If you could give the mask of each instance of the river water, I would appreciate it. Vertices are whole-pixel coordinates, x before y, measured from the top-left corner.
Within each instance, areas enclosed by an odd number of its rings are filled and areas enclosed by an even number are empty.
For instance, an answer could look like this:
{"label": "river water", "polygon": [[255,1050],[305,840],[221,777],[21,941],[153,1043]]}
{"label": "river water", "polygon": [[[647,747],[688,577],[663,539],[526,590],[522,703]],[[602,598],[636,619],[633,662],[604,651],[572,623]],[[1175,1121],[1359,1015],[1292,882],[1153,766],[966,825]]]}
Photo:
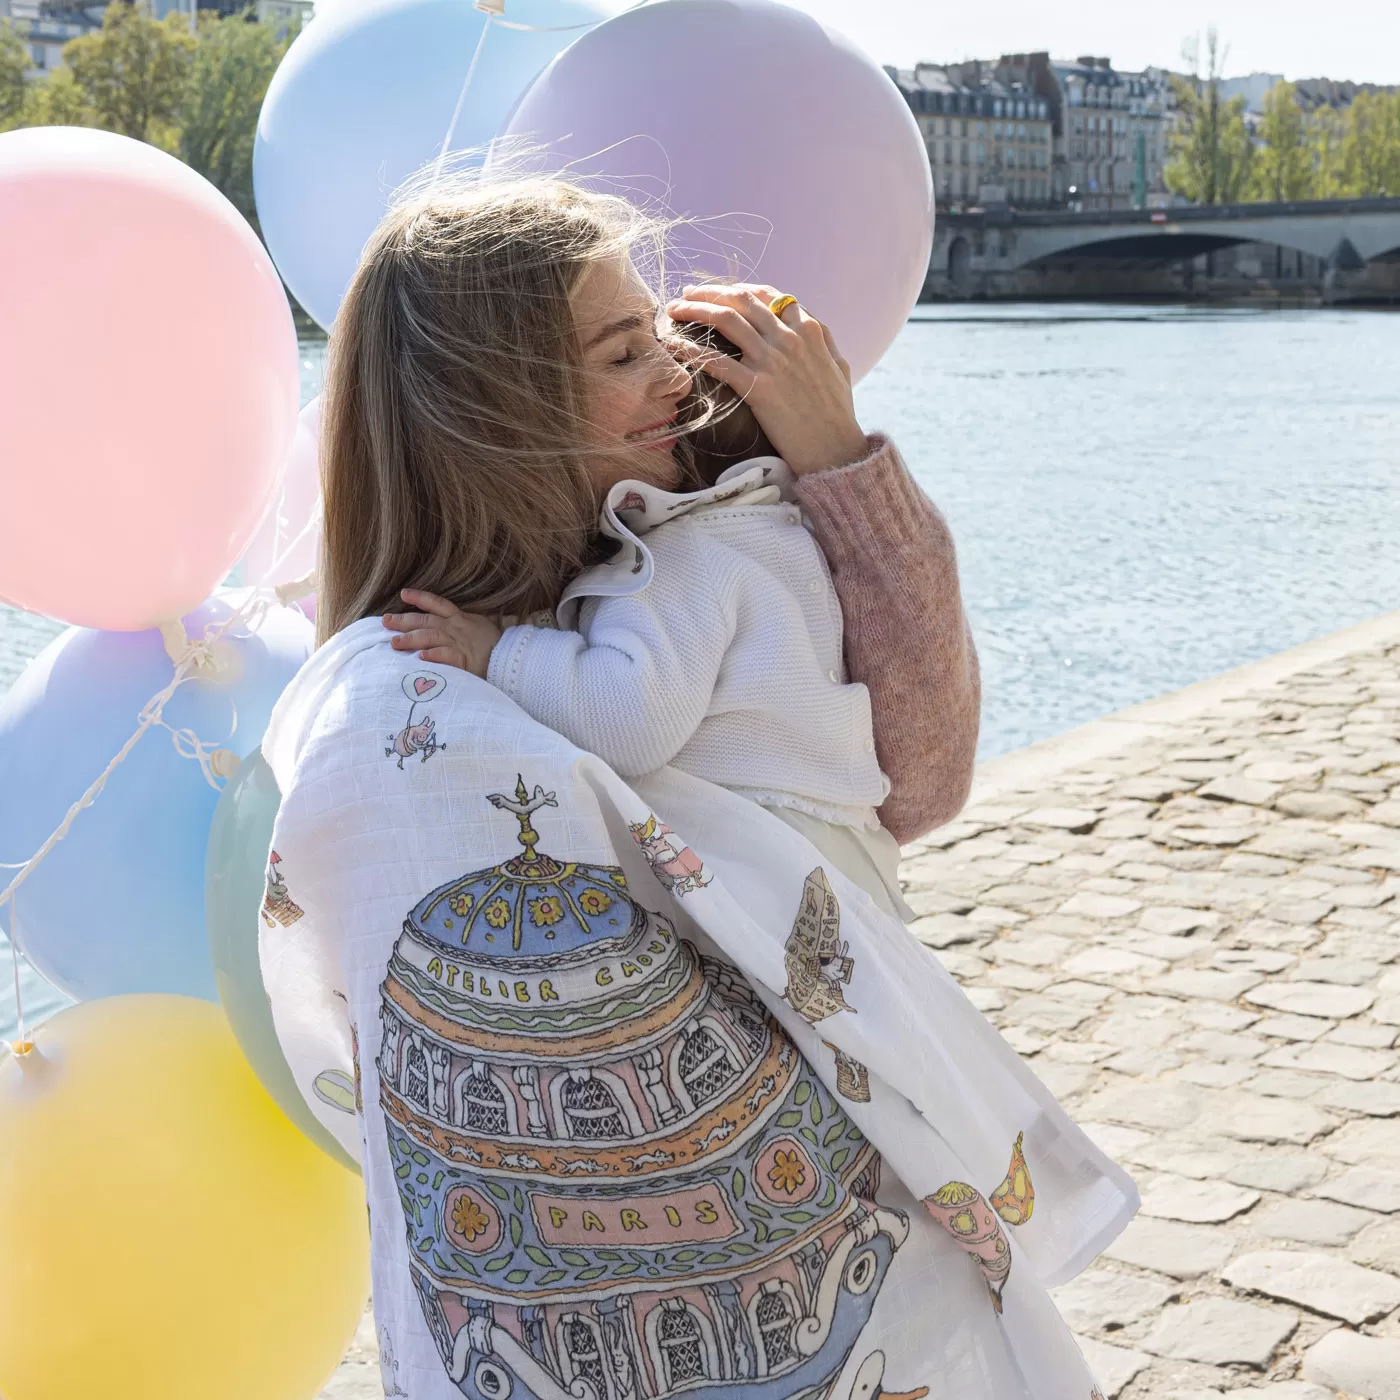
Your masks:
{"label": "river water", "polygon": [[[862,421],[895,437],[919,481],[947,514],[959,545],[964,592],[984,668],[982,758],[990,758],[1119,709],[1400,606],[1400,315],[1368,312],[1004,305],[920,308],[882,363],[856,391]],[[56,625],[0,610],[0,689],[57,629]],[[325,352],[320,341],[303,343],[302,399],[319,392]],[[0,1037],[6,1033],[12,999],[0,991]],[[38,1008],[43,993],[33,983],[26,1002]]]}

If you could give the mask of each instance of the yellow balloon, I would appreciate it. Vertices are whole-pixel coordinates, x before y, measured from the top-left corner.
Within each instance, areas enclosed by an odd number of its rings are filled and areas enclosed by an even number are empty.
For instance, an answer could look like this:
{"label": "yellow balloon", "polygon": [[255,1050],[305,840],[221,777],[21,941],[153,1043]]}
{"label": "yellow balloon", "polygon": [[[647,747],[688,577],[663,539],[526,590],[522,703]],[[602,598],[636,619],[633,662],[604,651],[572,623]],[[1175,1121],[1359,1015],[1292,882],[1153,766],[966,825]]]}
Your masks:
{"label": "yellow balloon", "polygon": [[72,1006],[38,1028],[28,1053],[0,1052],[0,1397],[21,1400],[311,1400],[335,1369],[360,1321],[368,1293],[368,1234],[362,1182],[311,1142],[278,1109],[247,1064],[219,1005],[169,994],[111,997]]}

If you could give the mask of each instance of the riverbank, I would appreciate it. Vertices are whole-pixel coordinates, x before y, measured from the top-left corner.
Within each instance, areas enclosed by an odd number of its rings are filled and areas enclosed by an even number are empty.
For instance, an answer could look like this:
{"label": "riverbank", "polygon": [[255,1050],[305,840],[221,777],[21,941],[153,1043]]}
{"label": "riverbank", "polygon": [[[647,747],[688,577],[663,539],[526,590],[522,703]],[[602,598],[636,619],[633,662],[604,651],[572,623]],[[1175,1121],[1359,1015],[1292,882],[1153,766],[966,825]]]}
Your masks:
{"label": "riverbank", "polygon": [[[1400,1005],[1400,773],[1400,613],[1394,613],[1117,714],[980,766],[972,801],[957,821],[907,850],[902,875],[919,918],[912,927],[1089,1132],[1136,1176],[1144,1210],[1102,1259],[1055,1295],[1111,1400],[1216,1400],[1228,1392],[1290,1400],[1331,1400],[1337,1389],[1371,1400],[1400,1397]],[[373,1327],[367,1323],[322,1400],[380,1400]]]}
{"label": "riverbank", "polygon": [[1400,800],[1400,612],[1099,721],[981,767],[971,804],[954,824],[907,852],[904,875],[920,918],[913,927],[1076,1117],[1139,1180],[1144,1210],[1103,1259],[1056,1295],[1110,1397],[1197,1400],[1268,1384],[1274,1400],[1324,1400],[1336,1389],[1379,1400],[1400,1395],[1400,1069],[1394,1049],[1400,1018]]}

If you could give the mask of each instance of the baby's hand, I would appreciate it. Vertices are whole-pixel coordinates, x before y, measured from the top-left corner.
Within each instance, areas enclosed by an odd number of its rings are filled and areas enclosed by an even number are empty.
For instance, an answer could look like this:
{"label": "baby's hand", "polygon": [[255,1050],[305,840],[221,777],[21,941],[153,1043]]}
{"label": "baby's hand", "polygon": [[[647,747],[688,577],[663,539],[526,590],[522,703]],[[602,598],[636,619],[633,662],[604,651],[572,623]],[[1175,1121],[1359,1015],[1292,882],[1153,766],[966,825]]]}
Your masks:
{"label": "baby's hand", "polygon": [[501,637],[501,629],[485,617],[463,612],[450,602],[434,594],[406,588],[400,593],[404,602],[421,611],[384,615],[383,626],[396,632],[391,644],[398,651],[418,651],[423,661],[457,667],[485,679],[492,650]]}

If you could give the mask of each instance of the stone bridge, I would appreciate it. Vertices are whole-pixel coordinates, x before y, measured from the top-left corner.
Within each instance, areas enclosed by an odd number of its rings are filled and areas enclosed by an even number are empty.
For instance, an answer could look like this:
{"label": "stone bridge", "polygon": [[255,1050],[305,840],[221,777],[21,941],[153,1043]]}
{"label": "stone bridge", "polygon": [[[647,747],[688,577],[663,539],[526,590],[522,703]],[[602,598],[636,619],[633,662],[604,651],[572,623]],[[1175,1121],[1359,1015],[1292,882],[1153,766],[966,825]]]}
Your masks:
{"label": "stone bridge", "polygon": [[1400,198],[1088,212],[1031,212],[996,208],[940,216],[925,294],[926,299],[1162,294],[1233,295],[1260,293],[1337,301],[1400,300]]}

